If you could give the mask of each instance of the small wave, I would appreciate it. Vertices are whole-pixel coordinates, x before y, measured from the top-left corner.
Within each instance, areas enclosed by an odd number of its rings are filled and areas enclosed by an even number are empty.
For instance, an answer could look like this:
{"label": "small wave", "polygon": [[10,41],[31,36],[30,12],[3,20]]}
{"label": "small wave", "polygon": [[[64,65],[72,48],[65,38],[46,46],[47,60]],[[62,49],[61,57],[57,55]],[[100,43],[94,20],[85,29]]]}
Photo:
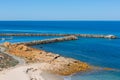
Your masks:
{"label": "small wave", "polygon": [[81,54],[75,54],[73,55],[79,56],[90,59],[101,62],[102,60],[95,57],[93,57]]}
{"label": "small wave", "polygon": [[24,32],[40,32],[42,31],[32,30],[9,30],[11,29],[7,30],[9,29],[5,29],[0,31],[13,31]]}
{"label": "small wave", "polygon": [[120,72],[120,69],[113,69],[109,71]]}
{"label": "small wave", "polygon": [[65,75],[64,80],[72,80],[71,77],[72,76],[66,76]]}

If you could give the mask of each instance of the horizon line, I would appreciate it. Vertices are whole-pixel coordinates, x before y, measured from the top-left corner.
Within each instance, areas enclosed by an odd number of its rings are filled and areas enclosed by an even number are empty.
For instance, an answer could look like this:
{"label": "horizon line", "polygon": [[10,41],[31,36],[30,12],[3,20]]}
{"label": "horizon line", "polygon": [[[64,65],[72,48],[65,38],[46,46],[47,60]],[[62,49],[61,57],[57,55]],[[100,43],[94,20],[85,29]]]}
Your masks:
{"label": "horizon line", "polygon": [[96,20],[98,19],[94,20],[76,20],[78,19],[74,20],[69,20],[65,19],[67,20],[0,20],[1,21],[120,21],[120,20],[106,20],[108,19],[104,20]]}

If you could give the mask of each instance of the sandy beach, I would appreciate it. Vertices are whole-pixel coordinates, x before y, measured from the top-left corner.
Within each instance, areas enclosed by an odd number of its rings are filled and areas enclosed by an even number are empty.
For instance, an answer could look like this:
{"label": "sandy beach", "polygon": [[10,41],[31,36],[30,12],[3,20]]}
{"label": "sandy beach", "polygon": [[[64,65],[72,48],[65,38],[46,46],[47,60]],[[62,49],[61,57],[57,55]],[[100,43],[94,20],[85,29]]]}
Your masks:
{"label": "sandy beach", "polygon": [[[40,65],[41,64],[33,64],[31,65],[17,66],[17,67],[6,70],[0,72],[0,80],[63,80],[65,79],[61,76],[49,73],[41,70],[40,67],[41,66],[42,67],[44,67]],[[39,65],[39,67],[38,69],[38,65]]]}

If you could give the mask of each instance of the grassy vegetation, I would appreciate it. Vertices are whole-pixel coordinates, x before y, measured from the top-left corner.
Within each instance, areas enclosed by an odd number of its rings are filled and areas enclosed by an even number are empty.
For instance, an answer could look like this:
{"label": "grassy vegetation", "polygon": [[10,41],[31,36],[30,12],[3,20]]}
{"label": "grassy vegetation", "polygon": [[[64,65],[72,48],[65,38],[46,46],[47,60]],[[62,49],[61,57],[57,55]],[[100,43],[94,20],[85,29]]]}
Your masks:
{"label": "grassy vegetation", "polygon": [[1,70],[3,68],[8,68],[14,66],[18,64],[18,61],[14,59],[6,54],[1,54],[0,52],[0,66]]}

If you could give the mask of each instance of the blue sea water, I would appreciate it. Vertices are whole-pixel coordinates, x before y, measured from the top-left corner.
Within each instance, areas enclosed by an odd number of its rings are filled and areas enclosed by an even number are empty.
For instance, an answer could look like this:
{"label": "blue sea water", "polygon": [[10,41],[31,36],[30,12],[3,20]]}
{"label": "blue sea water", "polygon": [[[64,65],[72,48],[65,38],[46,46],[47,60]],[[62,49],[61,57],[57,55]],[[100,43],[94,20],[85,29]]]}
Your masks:
{"label": "blue sea water", "polygon": [[[47,44],[34,46],[33,47],[40,49],[42,45],[42,49],[48,51],[62,55],[62,56],[74,58],[90,64],[95,66],[113,68],[118,70],[114,71],[97,71],[86,73],[78,73],[72,76],[71,75],[71,80],[120,80],[120,39],[109,39],[87,38],[81,38],[81,37],[77,40],[73,41],[69,41],[54,43]],[[97,34],[113,34],[118,36],[119,38],[120,36],[120,21],[0,21],[0,33],[77,33]],[[5,41],[14,42],[18,42],[27,41],[38,40],[52,38],[54,37],[49,37],[42,36],[44,37],[13,37],[13,39],[11,40],[7,40]],[[6,42],[4,41],[0,41],[0,43]]]}

